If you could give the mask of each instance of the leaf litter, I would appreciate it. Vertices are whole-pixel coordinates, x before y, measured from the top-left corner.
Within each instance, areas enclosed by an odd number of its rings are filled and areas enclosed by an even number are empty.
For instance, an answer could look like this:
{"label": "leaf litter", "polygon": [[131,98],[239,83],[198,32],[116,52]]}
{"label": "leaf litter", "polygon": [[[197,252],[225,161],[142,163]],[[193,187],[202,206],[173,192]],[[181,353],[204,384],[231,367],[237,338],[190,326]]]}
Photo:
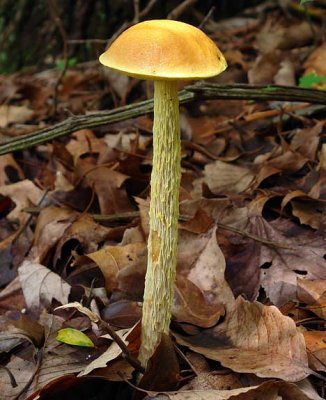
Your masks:
{"label": "leaf litter", "polygon": [[[296,108],[284,103],[237,101],[197,101],[181,108],[181,124],[183,140],[182,164],[183,172],[180,205],[178,269],[173,307],[172,338],[165,338],[155,352],[151,366],[142,379],[138,380],[137,354],[139,347],[139,327],[147,253],[149,183],[152,157],[151,142],[152,119],[149,115],[92,130],[82,129],[65,138],[16,154],[0,156],[0,246],[1,256],[0,327],[1,347],[0,390],[5,399],[45,399],[54,394],[72,393],[77,396],[91,386],[119,392],[118,381],[132,391],[123,380],[140,387],[137,395],[150,399],[321,399],[325,390],[325,307],[326,303],[325,210],[325,109],[316,113],[312,105]],[[317,16],[308,21],[291,0],[270,6],[267,1],[234,19],[207,22],[207,30],[225,52],[230,67],[216,82],[299,85],[300,77],[312,87],[325,89],[323,80],[325,45],[319,41],[321,26],[315,8],[310,8]],[[20,73],[8,79],[1,78],[0,113],[1,141],[67,118],[66,109],[76,114],[98,110],[104,99],[103,85],[109,87],[112,104],[119,105],[134,99],[139,100],[151,91],[148,87],[134,85],[130,78],[101,73],[99,66],[85,67],[81,65],[70,68],[60,87],[57,115],[53,115],[50,104],[57,71],[35,74]],[[72,328],[88,338],[95,348],[83,348],[56,341],[57,332]],[[324,12],[325,4],[318,3],[317,11]]]}

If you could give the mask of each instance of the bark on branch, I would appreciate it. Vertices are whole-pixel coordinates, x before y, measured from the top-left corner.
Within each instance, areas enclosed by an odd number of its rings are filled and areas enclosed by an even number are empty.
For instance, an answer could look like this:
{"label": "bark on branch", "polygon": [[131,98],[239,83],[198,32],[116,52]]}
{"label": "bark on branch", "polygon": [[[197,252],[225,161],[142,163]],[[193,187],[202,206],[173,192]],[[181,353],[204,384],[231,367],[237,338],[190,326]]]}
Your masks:
{"label": "bark on branch", "polygon": [[[189,102],[195,99],[214,99],[237,100],[242,99],[268,101],[270,100],[313,103],[326,105],[326,91],[293,87],[286,87],[270,85],[266,86],[255,86],[243,84],[229,85],[221,85],[210,83],[201,82],[194,85],[187,86],[185,89],[179,92],[179,99],[180,103],[184,103]],[[62,122],[50,127],[0,143],[0,155],[25,149],[69,134],[75,131],[86,128],[93,128],[140,116],[149,113],[153,111],[153,100],[147,100],[139,103],[129,105],[108,111],[81,116],[71,117]]]}

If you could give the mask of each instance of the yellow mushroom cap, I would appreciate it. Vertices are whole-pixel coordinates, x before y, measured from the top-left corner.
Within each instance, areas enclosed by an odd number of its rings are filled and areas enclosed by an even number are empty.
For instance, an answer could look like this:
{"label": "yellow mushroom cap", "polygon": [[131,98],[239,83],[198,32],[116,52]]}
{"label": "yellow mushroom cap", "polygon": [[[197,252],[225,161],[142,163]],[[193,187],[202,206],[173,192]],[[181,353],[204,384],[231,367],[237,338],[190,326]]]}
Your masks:
{"label": "yellow mushroom cap", "polygon": [[224,56],[212,40],[198,28],[182,22],[170,20],[149,20],[137,24],[123,32],[99,58],[100,62],[106,66],[131,76],[144,79],[163,80],[191,79],[206,78],[217,75],[226,69],[227,65]]}

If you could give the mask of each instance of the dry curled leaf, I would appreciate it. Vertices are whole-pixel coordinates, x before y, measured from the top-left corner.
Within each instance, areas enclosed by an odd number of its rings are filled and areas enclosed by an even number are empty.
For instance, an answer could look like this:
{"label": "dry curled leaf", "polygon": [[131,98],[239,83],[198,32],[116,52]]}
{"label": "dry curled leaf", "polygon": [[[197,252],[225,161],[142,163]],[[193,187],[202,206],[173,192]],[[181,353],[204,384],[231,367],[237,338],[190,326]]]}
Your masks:
{"label": "dry curled leaf", "polygon": [[265,382],[258,386],[254,386],[228,390],[204,390],[182,391],[146,396],[144,400],[229,400],[277,400],[281,399],[310,400],[322,400],[322,399],[311,386],[310,384],[306,382],[295,385],[287,382],[269,381],[270,382]]}
{"label": "dry curled leaf", "polygon": [[304,336],[308,352],[309,360],[309,364],[311,368],[315,370],[320,371],[326,372],[326,331],[305,331]]}
{"label": "dry curled leaf", "polygon": [[22,213],[22,209],[28,207],[32,206],[36,206],[43,196],[43,192],[31,181],[26,179],[22,181],[8,185],[0,187],[0,194],[10,197],[14,202],[16,206],[7,216],[8,219],[13,220],[18,220],[22,222],[27,218],[26,214]]}
{"label": "dry curled leaf", "polygon": [[[90,374],[94,370],[106,368],[108,364],[122,355],[122,351],[116,342],[112,342],[109,346],[105,352],[104,352],[97,358],[86,366],[86,368],[77,376],[82,376]],[[124,329],[116,332],[116,334],[120,336],[121,339],[128,348],[131,353],[135,350],[135,343],[138,342],[139,332],[139,324],[138,324],[129,329]],[[109,339],[108,335],[104,335]]]}
{"label": "dry curled leaf", "polygon": [[250,168],[221,161],[217,161],[206,165],[204,171],[204,178],[200,178],[194,181],[194,189],[193,194],[196,198],[202,193],[201,189],[202,183],[206,183],[211,192],[215,194],[221,194],[225,195],[230,194],[240,193],[246,190],[255,177],[255,173]]}
{"label": "dry curled leaf", "polygon": [[252,373],[260,377],[277,378],[291,382],[301,381],[311,373],[308,367],[307,355],[303,336],[297,329],[293,320],[282,315],[280,311],[274,306],[265,306],[257,302],[250,303],[238,297],[232,311],[227,314],[224,322],[214,328],[205,330],[197,335],[189,337],[182,337],[176,333],[177,342],[188,347],[197,352],[204,355],[208,358],[218,361],[224,366],[236,372]]}
{"label": "dry curled leaf", "polygon": [[54,299],[63,304],[67,303],[71,288],[71,286],[67,283],[58,275],[39,263],[25,260],[19,268],[18,271],[20,281],[26,303],[29,309],[39,310],[40,306],[45,307],[50,306],[53,299]]}

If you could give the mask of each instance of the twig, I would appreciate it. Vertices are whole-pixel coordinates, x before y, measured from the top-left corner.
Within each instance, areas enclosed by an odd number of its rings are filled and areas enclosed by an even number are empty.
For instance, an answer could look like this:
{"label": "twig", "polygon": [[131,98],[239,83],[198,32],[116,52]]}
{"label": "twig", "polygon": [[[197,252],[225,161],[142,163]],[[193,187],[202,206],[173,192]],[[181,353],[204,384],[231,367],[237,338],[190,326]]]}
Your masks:
{"label": "twig", "polygon": [[203,30],[205,27],[205,26],[211,17],[214,12],[216,8],[215,6],[212,6],[207,14],[202,21],[198,27],[198,28]]}
{"label": "twig", "polygon": [[287,250],[292,250],[292,251],[296,250],[293,247],[287,246],[281,243],[268,240],[252,234],[244,230],[240,229],[228,225],[220,224],[222,223],[217,223],[218,227],[221,229],[227,230],[236,233],[240,235],[251,239],[261,243],[267,246],[275,247]]}
{"label": "twig", "polygon": [[131,355],[127,346],[118,334],[111,327],[108,323],[101,319],[99,315],[88,308],[77,302],[73,302],[62,306],[57,307],[55,310],[73,308],[77,310],[88,317],[93,323],[97,324],[99,328],[109,333],[112,338],[117,344],[120,348],[123,354],[123,357],[137,370],[142,373],[144,372],[144,368],[143,368],[138,360]]}
{"label": "twig", "polygon": [[129,350],[127,346],[121,338],[111,327],[108,323],[101,319],[99,319],[97,323],[98,323],[99,327],[106,331],[112,338],[117,344],[120,348],[123,354],[123,357],[139,372],[143,373],[146,371],[145,370],[137,359],[131,355]]}
{"label": "twig", "polygon": [[140,20],[140,0],[133,0],[134,8],[134,16],[133,23],[137,24]]}
{"label": "twig", "polygon": [[18,400],[23,393],[27,391],[34,380],[35,377],[38,373],[40,369],[43,358],[43,350],[39,349],[36,354],[36,363],[35,368],[31,376],[28,380],[24,386],[17,395],[12,399],[17,400]]}
{"label": "twig", "polygon": [[[227,225],[217,222],[219,228],[233,232],[261,243],[265,245],[284,249],[289,250],[295,250],[294,248],[283,244],[283,243],[276,242],[265,239],[250,233],[244,230],[240,229]],[[91,214],[95,222],[108,222],[128,220],[139,217],[140,215],[139,211],[134,211],[132,212],[128,212],[117,214],[108,215],[96,214]],[[41,209],[40,207],[33,207],[31,208],[25,208],[21,211],[37,215],[40,213]],[[187,215],[180,215],[180,221],[188,221],[191,217]]]}
{"label": "twig", "polygon": [[[107,222],[128,220],[139,217],[139,211],[134,211],[130,212],[126,212],[117,214],[106,215],[98,214],[91,214],[92,218],[97,222]],[[22,209],[23,212],[28,213],[33,215],[37,215],[41,212],[42,208],[38,207],[30,207]]]}
{"label": "twig", "polygon": [[71,44],[77,44],[92,43],[96,43],[103,44],[107,43],[107,40],[103,39],[70,39],[66,41],[68,42],[66,43]]}
{"label": "twig", "polygon": [[9,378],[11,386],[14,388],[18,386],[18,385],[15,378],[13,374],[10,370],[10,369],[2,365],[0,365],[0,369],[3,369],[7,374]]}
{"label": "twig", "polygon": [[139,13],[140,19],[141,19],[147,16],[152,9],[155,4],[156,4],[158,0],[150,0],[148,4],[146,5],[142,11],[140,11],[140,15]]}
{"label": "twig", "polygon": [[176,7],[168,14],[167,19],[177,19],[182,14],[189,8],[193,6],[197,1],[198,0],[184,0],[183,2]]}
{"label": "twig", "polygon": [[[305,102],[326,105],[326,92],[321,90],[297,88],[297,87],[276,86],[272,85],[266,86],[256,86],[243,84],[229,85],[222,85],[207,83],[200,83],[188,86],[178,94],[180,103],[186,103],[198,99],[214,99],[237,100],[243,99],[250,100],[260,100],[264,101],[273,100],[295,102]],[[100,112],[83,116],[73,116],[62,122],[53,126],[37,131],[33,133],[20,136],[0,144],[0,155],[25,149],[64,136],[81,129],[89,128],[93,128],[128,119],[133,118],[149,113],[153,111],[153,100],[147,100],[134,104],[125,106],[108,111]]]}
{"label": "twig", "polygon": [[268,101],[273,100],[278,101],[301,102],[315,103],[322,104],[326,104],[326,92],[322,90],[300,88],[296,87],[273,85],[262,86],[258,85],[237,84],[231,85],[220,85],[212,83],[202,82],[197,83],[197,84],[185,87],[186,90],[193,92],[206,99],[232,99],[259,100]]}
{"label": "twig", "polygon": [[47,0],[49,6],[50,12],[56,25],[58,29],[63,42],[63,51],[64,63],[63,68],[56,82],[54,89],[54,95],[53,99],[54,107],[54,114],[57,110],[58,100],[59,87],[66,73],[68,66],[68,38],[64,27],[59,14],[57,5],[55,0]]}
{"label": "twig", "polygon": [[128,21],[124,22],[121,26],[114,34],[110,39],[108,42],[108,46],[125,30],[133,25],[136,21],[138,22],[146,16],[151,10],[155,4],[156,4],[157,0],[151,0],[144,9],[138,12],[136,9],[137,7],[137,0],[134,0],[134,8],[136,12],[134,17],[133,21]]}

